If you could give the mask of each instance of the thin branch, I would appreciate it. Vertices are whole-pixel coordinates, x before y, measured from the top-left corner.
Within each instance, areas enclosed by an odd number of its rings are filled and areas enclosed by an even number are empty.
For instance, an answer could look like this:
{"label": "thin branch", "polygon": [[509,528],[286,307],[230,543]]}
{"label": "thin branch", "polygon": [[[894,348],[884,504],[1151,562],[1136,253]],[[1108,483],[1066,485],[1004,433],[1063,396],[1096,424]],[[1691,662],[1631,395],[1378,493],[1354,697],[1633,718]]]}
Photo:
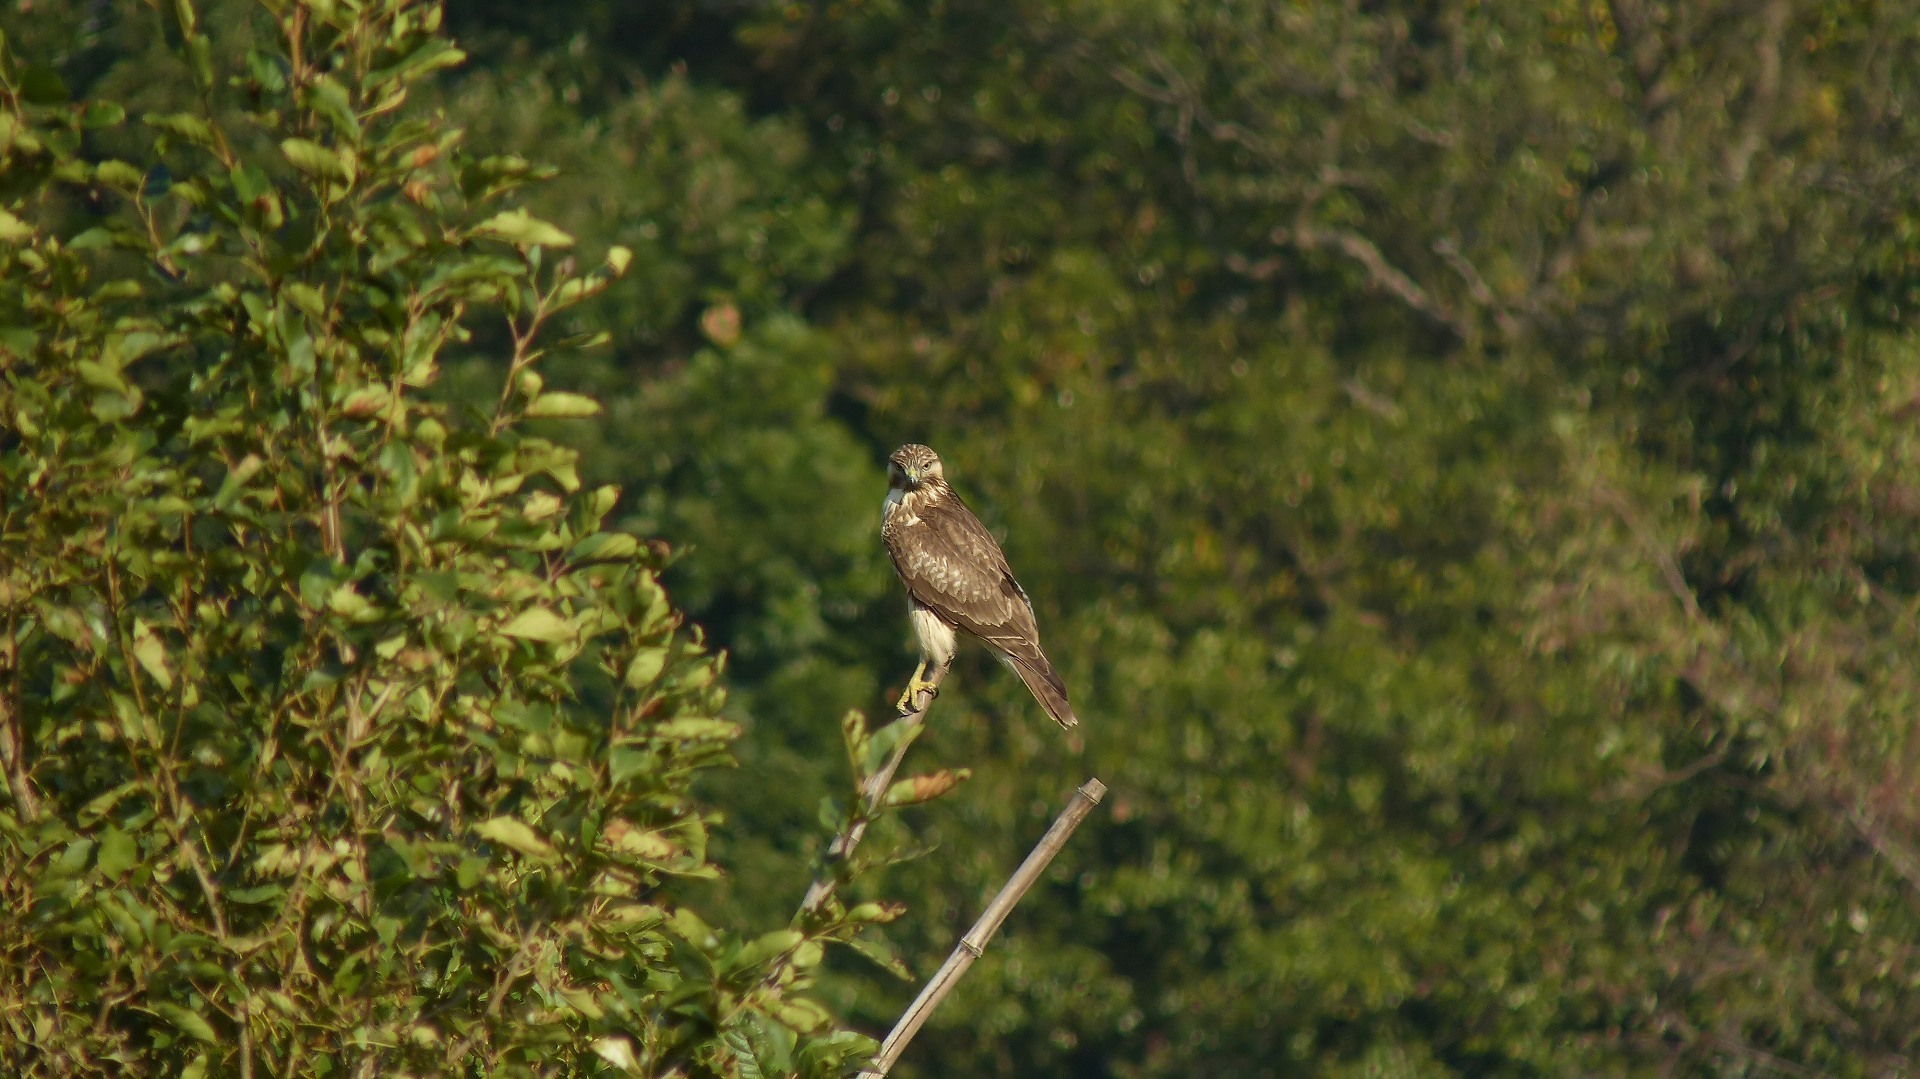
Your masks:
{"label": "thin branch", "polygon": [[1302,249],[1315,250],[1331,249],[1339,252],[1363,267],[1374,285],[1396,297],[1407,306],[1447,328],[1462,340],[1471,341],[1476,337],[1471,321],[1452,310],[1417,283],[1407,274],[1393,265],[1373,242],[1360,234],[1343,229],[1327,228],[1306,220],[1303,212],[1290,229],[1277,230],[1272,238],[1277,243],[1291,242]]}
{"label": "thin branch", "polygon": [[1725,170],[1730,181],[1737,184],[1745,180],[1752,160],[1762,143],[1766,128],[1770,125],[1779,95],[1782,64],[1782,41],[1791,13],[1786,0],[1772,0],[1760,13],[1760,36],[1756,46],[1757,62],[1752,84],[1750,101],[1740,125],[1740,134],[1727,152]]}
{"label": "thin branch", "polygon": [[924,715],[937,695],[938,687],[949,670],[942,666],[931,671],[924,686],[911,703],[910,709],[893,723],[901,728],[901,734],[888,759],[881,768],[868,777],[860,792],[860,803],[831,843],[827,852],[828,868],[810,885],[795,921],[807,919],[819,912],[836,891],[840,877],[834,869],[844,865],[863,838],[869,824],[881,808],[882,802],[905,755],[924,727]]}
{"label": "thin branch", "polygon": [[860,1079],[883,1079],[915,1035],[976,959],[982,955],[989,940],[1106,792],[1105,784],[1091,777],[1075,794],[1031,853],[997,894],[938,971],[904,1013],[886,1039],[870,1068],[861,1074]]}
{"label": "thin branch", "polygon": [[25,733],[7,694],[0,693],[0,767],[4,768],[7,787],[17,813],[24,822],[34,822],[40,815],[40,801],[29,774]]}
{"label": "thin branch", "polygon": [[1857,806],[1845,815],[1848,821],[1873,850],[1881,856],[1894,872],[1914,888],[1920,889],[1920,854],[1900,843],[1890,835],[1880,819],[1864,806]]}
{"label": "thin branch", "polygon": [[1500,331],[1509,338],[1518,337],[1520,330],[1519,323],[1473,264],[1466,256],[1455,239],[1449,236],[1433,242],[1432,248],[1462,279],[1473,301],[1490,313]]}

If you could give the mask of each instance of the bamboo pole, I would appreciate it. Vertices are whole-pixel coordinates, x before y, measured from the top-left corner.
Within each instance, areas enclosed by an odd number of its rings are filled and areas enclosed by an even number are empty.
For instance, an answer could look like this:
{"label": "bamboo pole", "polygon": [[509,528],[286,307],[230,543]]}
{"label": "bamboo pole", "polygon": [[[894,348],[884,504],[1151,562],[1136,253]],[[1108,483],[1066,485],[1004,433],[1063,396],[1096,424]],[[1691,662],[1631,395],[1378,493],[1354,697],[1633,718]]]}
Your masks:
{"label": "bamboo pole", "polygon": [[1019,868],[1013,874],[891,1030],[871,1066],[858,1079],[883,1079],[922,1025],[984,950],[989,940],[1106,792],[1106,786],[1095,777],[1081,786]]}

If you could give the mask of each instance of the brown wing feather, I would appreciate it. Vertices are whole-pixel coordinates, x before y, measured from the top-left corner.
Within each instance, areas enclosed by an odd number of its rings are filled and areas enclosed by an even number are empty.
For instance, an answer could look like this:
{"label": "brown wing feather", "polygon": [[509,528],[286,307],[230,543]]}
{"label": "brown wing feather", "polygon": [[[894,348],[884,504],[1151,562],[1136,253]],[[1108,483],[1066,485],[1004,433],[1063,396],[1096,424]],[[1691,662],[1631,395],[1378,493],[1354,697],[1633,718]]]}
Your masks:
{"label": "brown wing feather", "polygon": [[952,623],[1013,657],[1044,662],[1038,645],[1037,628],[1029,600],[1011,574],[1005,556],[986,528],[950,490],[915,507],[917,521],[905,521],[900,513],[883,528],[883,537],[898,574],[912,596]]}

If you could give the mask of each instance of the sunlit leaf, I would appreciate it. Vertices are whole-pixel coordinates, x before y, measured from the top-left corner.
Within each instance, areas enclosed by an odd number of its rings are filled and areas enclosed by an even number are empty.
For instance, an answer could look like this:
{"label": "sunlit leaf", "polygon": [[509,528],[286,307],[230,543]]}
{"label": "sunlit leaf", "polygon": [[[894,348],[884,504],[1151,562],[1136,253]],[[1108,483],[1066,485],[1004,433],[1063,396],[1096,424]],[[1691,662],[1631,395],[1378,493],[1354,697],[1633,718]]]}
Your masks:
{"label": "sunlit leaf", "polygon": [[547,607],[530,607],[518,613],[501,627],[500,632],[508,636],[547,642],[557,642],[571,639],[575,634],[575,628],[571,623]]}
{"label": "sunlit leaf", "polygon": [[503,240],[522,247],[540,246],[563,247],[573,244],[572,237],[549,223],[532,216],[522,207],[494,215],[474,228],[475,234]]}
{"label": "sunlit leaf", "polygon": [[483,838],[506,847],[529,857],[544,860],[553,858],[555,853],[551,845],[524,822],[516,818],[503,816],[492,818],[474,826],[474,832]]}

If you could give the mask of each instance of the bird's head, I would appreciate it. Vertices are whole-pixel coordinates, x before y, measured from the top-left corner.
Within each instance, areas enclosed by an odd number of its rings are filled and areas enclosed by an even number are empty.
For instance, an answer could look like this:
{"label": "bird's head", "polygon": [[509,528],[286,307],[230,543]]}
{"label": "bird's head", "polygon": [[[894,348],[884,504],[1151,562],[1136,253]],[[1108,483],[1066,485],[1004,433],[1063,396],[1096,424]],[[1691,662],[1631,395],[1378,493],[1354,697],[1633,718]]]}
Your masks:
{"label": "bird's head", "polygon": [[928,485],[938,485],[944,483],[943,467],[937,455],[927,446],[919,444],[906,444],[894,451],[889,457],[889,486],[893,489],[905,491],[917,490]]}

